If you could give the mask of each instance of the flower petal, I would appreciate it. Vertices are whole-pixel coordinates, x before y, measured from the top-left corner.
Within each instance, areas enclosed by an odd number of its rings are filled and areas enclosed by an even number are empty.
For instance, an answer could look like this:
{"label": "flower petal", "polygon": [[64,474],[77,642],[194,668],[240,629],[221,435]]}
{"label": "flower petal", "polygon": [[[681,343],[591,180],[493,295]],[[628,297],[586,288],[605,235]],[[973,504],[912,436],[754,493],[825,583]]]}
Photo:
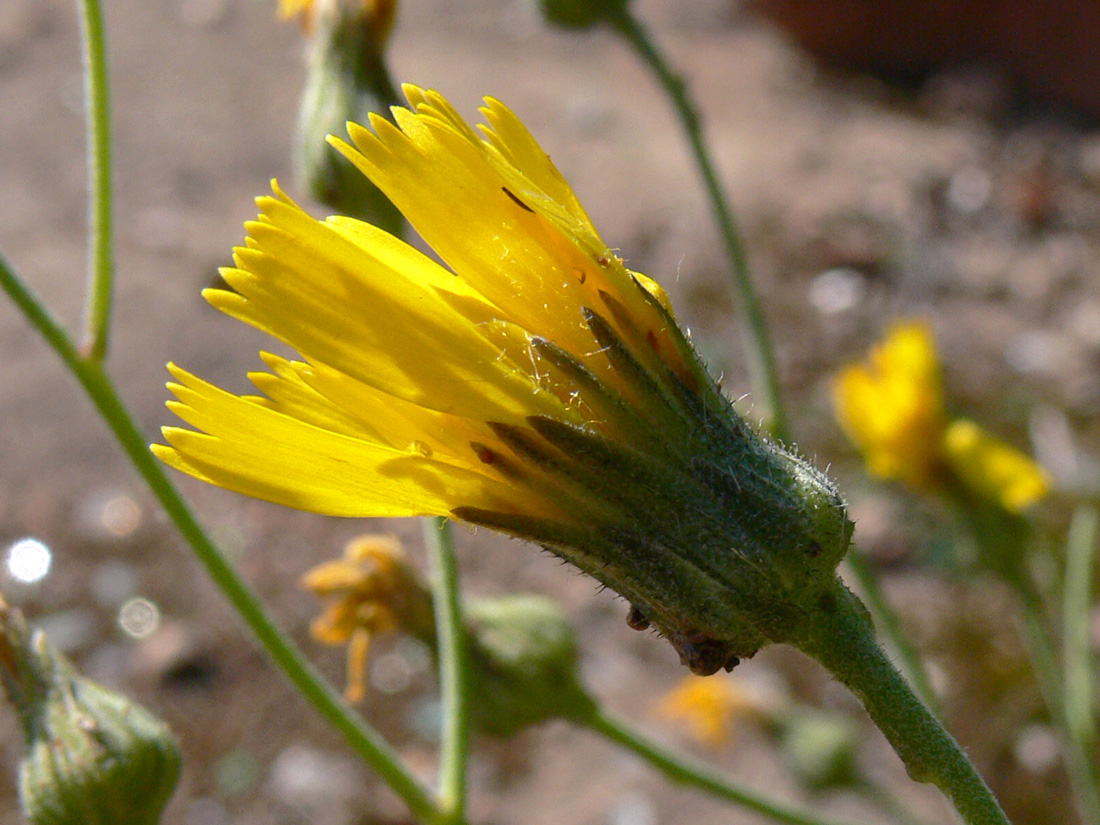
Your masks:
{"label": "flower petal", "polygon": [[[250,224],[249,246],[237,248],[237,268],[222,271],[233,290],[207,290],[204,294],[215,307],[284,341],[312,361],[325,363],[353,378],[420,405],[469,416],[517,420],[536,406],[551,414],[561,413],[561,404],[551,395],[540,390],[523,369],[501,358],[501,352],[431,287],[456,279],[413,248],[375,229],[377,247],[351,241],[346,224],[339,229],[310,217],[288,199],[260,198],[261,219]],[[355,230],[365,236],[373,229],[364,225]]]}
{"label": "flower petal", "polygon": [[610,295],[624,305],[650,345],[678,371],[685,371],[676,341],[679,331],[649,305],[642,286],[597,235],[574,194],[515,116],[491,99],[486,110],[501,131],[486,130],[489,140],[481,140],[440,95],[407,86],[406,91],[417,112],[394,108],[398,127],[377,115],[370,120],[375,133],[355,124],[347,125],[355,147],[335,138],[330,141],[394,201],[417,231],[457,274],[495,305],[510,307],[512,319],[533,333],[551,339],[574,353],[597,351],[580,317],[582,306],[602,307],[601,295]]}
{"label": "flower petal", "polygon": [[229,394],[173,365],[169,367],[178,383],[168,385],[179,401],[170,403],[171,410],[202,432],[166,427],[162,432],[171,446],[153,445],[155,454],[171,466],[228,489],[295,508],[331,515],[366,517],[425,515],[444,515],[457,506],[492,501],[497,508],[510,497],[508,488],[482,474],[475,465],[464,466],[435,457],[427,458],[414,449],[402,450],[333,432],[287,416],[254,401]]}

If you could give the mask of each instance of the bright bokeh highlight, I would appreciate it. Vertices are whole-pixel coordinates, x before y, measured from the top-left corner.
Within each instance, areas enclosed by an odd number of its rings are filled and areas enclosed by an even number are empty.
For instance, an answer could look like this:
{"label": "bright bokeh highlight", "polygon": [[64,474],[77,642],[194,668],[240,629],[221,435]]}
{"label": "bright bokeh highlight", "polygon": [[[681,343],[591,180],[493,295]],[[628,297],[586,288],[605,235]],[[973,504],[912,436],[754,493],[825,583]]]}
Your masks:
{"label": "bright bokeh highlight", "polygon": [[14,542],[8,550],[6,564],[9,575],[17,581],[28,584],[39,581],[47,575],[50,569],[52,561],[52,552],[49,547],[38,539],[27,537]]}

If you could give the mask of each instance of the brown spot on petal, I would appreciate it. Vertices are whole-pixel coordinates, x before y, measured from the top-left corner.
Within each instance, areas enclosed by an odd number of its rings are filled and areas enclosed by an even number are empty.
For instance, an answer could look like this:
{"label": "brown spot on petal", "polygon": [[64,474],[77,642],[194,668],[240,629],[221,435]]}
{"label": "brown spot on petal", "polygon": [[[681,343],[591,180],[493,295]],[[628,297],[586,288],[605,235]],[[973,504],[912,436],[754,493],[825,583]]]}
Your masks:
{"label": "brown spot on petal", "polygon": [[522,209],[530,213],[534,213],[533,209],[525,203],[516,195],[506,187],[502,187],[502,191],[517,205]]}
{"label": "brown spot on petal", "polygon": [[490,465],[496,461],[497,456],[495,452],[484,444],[475,442],[471,442],[471,446],[480,461],[485,464]]}

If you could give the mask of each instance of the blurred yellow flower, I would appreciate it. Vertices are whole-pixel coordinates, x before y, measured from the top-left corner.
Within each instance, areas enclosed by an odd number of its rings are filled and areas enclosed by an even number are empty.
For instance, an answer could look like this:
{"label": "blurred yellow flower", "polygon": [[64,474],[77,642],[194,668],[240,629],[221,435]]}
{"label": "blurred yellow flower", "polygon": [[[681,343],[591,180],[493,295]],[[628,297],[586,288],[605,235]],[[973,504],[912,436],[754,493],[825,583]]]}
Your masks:
{"label": "blurred yellow flower", "polygon": [[397,630],[419,637],[431,638],[435,630],[431,596],[414,569],[406,562],[400,543],[390,536],[365,535],[347,543],[342,559],[324,563],[310,570],[302,579],[302,586],[326,601],[325,612],[311,623],[311,633],[318,641],[335,646],[348,645],[346,697],[352,702],[361,701],[365,692],[364,674],[371,640],[381,634]]}
{"label": "blurred yellow flower", "polygon": [[212,306],[281,340],[300,354],[296,361],[263,352],[269,371],[249,374],[262,395],[232,395],[173,365],[170,409],[194,429],[167,426],[154,452],[166,463],[207,482],[298,509],[347,517],[451,516],[547,546],[625,597],[697,673],[713,673],[781,637],[835,581],[835,568],[849,545],[852,526],[836,487],[801,457],[759,436],[734,410],[692,350],[657,282],[630,270],[601,239],[572,190],[520,121],[499,102],[487,98],[480,135],[437,93],[406,85],[410,108],[393,108],[394,122],[372,114],[369,128],[348,123],[352,143],[329,140],[392,201],[449,268],[375,226],[345,217],[314,220],[275,186],[223,276],[230,288],[204,291]]}
{"label": "blurred yellow flower", "polygon": [[299,16],[308,14],[311,9],[313,4],[313,0],[279,0],[278,5],[279,16],[283,19],[292,19]]}
{"label": "blurred yellow flower", "polygon": [[1027,455],[994,437],[970,420],[960,419],[949,424],[944,437],[944,447],[947,460],[957,476],[972,489],[988,498],[998,501],[1004,508],[1012,512],[1020,512],[1045,497],[1050,491],[1050,479],[1046,472]]}
{"label": "blurred yellow flower", "polygon": [[870,471],[879,477],[901,481],[919,490],[934,486],[941,469],[940,439],[946,422],[941,385],[940,369],[930,329],[919,321],[894,324],[886,339],[872,350],[867,363],[850,366],[841,372],[834,383],[834,403],[838,420],[843,430],[864,455]]}
{"label": "blurred yellow flower", "polygon": [[684,723],[691,737],[704,746],[716,749],[732,740],[738,722],[760,718],[766,714],[766,709],[756,696],[733,677],[702,678],[694,675],[685,678],[670,692],[661,699],[656,708],[656,713],[667,721]]}
{"label": "blurred yellow flower", "polygon": [[359,5],[358,18],[367,28],[372,36],[372,41],[379,49],[383,48],[392,29],[396,13],[397,0],[278,0],[278,14],[281,19],[298,19],[307,31],[311,28],[314,16],[317,12],[317,6],[327,4],[333,6],[342,5],[347,11],[355,12],[354,6]]}
{"label": "blurred yellow flower", "polygon": [[848,366],[836,378],[833,386],[834,410],[842,429],[864,455],[870,473],[882,478],[900,481],[920,492],[942,489],[954,477],[982,496],[996,501],[1009,511],[1018,512],[1038,501],[1049,492],[1049,478],[1031,458],[997,439],[970,420],[947,421],[942,388],[941,368],[930,328],[920,321],[895,322],[885,340],[873,349],[866,363]]}

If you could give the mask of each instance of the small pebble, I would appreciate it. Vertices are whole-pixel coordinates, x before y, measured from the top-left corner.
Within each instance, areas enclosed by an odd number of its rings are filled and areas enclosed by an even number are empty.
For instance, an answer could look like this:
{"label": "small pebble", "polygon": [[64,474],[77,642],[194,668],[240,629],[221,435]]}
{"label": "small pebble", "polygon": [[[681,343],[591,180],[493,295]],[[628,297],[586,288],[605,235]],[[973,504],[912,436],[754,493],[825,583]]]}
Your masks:
{"label": "small pebble", "polygon": [[1005,357],[1009,365],[1019,373],[1054,375],[1069,359],[1072,349],[1067,339],[1062,334],[1051,331],[1039,330],[1028,330],[1018,334],[1010,340],[1006,348]]}
{"label": "small pebble", "polygon": [[1092,298],[1075,304],[1069,312],[1066,325],[1067,329],[1084,343],[1095,348],[1100,348],[1100,300]]}
{"label": "small pebble", "polygon": [[983,170],[975,166],[968,166],[960,170],[953,175],[948,185],[946,196],[950,206],[962,215],[973,215],[981,211],[989,202],[992,192],[992,181],[989,175]]}
{"label": "small pebble", "polygon": [[390,651],[380,656],[371,663],[370,670],[370,680],[373,687],[382,693],[390,695],[400,693],[408,689],[412,681],[413,676],[412,671],[406,659],[398,653]]}
{"label": "small pebble", "polygon": [[865,294],[865,282],[863,276],[858,270],[848,267],[839,267],[824,271],[815,277],[811,284],[809,298],[814,307],[824,315],[835,315],[858,306]]}
{"label": "small pebble", "polygon": [[345,757],[302,745],[291,745],[279,753],[272,764],[266,786],[269,793],[280,801],[307,816],[323,808],[329,809],[342,807],[355,797],[363,781],[362,773],[353,761]]}
{"label": "small pebble", "polygon": [[1032,774],[1045,774],[1054,769],[1060,762],[1060,747],[1056,736],[1049,726],[1034,724],[1026,727],[1019,732],[1013,745],[1013,754],[1017,762]]}
{"label": "small pebble", "polygon": [[630,791],[621,795],[612,803],[607,816],[607,825],[657,825],[658,819],[654,804],[648,796],[638,791]]}

